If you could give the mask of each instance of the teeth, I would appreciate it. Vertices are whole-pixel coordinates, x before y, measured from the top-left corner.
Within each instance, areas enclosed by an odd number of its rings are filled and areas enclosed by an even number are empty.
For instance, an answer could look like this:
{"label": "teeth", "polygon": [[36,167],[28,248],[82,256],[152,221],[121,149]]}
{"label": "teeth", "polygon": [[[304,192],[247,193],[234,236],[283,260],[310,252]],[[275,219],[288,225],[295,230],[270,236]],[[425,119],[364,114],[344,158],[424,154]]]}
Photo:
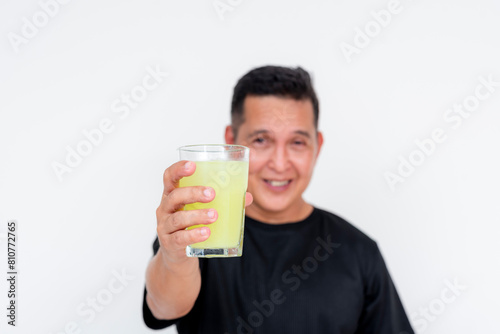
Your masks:
{"label": "teeth", "polygon": [[289,183],[289,181],[269,181],[269,182],[271,185],[276,187],[283,186]]}

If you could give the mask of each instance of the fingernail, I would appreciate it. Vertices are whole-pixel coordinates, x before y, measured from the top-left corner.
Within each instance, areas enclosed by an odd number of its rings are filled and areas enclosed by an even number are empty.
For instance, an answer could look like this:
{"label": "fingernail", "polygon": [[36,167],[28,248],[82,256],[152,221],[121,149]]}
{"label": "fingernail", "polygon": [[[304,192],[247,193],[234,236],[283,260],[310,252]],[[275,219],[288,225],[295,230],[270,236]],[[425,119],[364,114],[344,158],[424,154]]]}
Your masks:
{"label": "fingernail", "polygon": [[206,188],[203,192],[203,193],[205,197],[210,198],[212,195],[212,190],[210,188]]}
{"label": "fingernail", "polygon": [[213,210],[209,210],[207,214],[207,216],[211,219],[215,217],[215,211]]}
{"label": "fingernail", "polygon": [[203,236],[207,236],[208,234],[208,229],[206,228],[201,228],[200,230],[200,234]]}
{"label": "fingernail", "polygon": [[192,163],[188,161],[188,162],[185,163],[184,168],[185,170],[189,170],[192,164]]}

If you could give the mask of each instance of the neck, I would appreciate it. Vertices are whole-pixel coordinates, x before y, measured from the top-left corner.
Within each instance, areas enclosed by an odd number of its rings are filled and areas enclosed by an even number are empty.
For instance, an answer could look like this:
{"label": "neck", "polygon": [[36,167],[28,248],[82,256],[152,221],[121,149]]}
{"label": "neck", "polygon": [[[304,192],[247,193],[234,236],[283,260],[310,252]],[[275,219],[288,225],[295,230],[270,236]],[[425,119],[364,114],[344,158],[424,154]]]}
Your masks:
{"label": "neck", "polygon": [[263,208],[256,203],[253,204],[246,208],[245,213],[250,218],[269,224],[280,224],[298,222],[303,220],[311,214],[313,210],[313,206],[307,203],[301,198],[299,203],[295,203],[289,207],[284,210],[280,211],[270,211]]}

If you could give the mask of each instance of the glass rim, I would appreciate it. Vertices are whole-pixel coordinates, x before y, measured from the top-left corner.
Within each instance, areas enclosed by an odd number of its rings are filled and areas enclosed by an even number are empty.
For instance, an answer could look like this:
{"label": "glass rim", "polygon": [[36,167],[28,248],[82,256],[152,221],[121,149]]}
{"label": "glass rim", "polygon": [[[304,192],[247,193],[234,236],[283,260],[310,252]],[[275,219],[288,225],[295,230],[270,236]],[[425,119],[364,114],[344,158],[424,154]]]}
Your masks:
{"label": "glass rim", "polygon": [[[187,145],[177,148],[178,151],[197,152],[207,152],[211,153],[226,152],[233,152],[249,150],[249,148],[245,146],[241,145],[227,144],[195,144],[191,145]],[[229,148],[229,149],[222,151],[212,151],[210,150],[208,151],[204,149],[199,149],[202,148],[214,148],[216,147],[220,147]]]}

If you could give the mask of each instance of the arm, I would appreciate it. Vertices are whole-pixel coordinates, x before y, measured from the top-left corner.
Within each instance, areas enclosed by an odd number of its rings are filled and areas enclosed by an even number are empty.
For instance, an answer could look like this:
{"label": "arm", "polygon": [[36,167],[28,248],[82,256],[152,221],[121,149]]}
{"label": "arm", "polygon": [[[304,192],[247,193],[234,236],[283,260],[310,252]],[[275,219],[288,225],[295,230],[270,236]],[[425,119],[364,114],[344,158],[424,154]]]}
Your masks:
{"label": "arm", "polygon": [[[187,314],[192,308],[199,294],[201,285],[201,277],[198,265],[198,259],[194,258],[182,265],[170,264],[165,262],[161,252],[158,252],[151,260],[147,268],[146,275],[146,288],[147,290],[146,301],[154,317],[158,319],[177,319]],[[194,262],[193,266],[190,262]]]}
{"label": "arm", "polygon": [[[167,168],[164,174],[164,190],[161,202],[156,212],[157,220],[158,249],[148,266],[146,272],[146,292],[144,309],[145,315],[150,313],[158,320],[170,320],[179,318],[187,314],[193,307],[201,289],[201,277],[198,258],[187,258],[185,250],[188,245],[206,240],[210,234],[209,226],[204,226],[190,230],[185,229],[190,226],[199,224],[208,225],[216,221],[218,217],[216,210],[212,209],[206,209],[183,211],[184,205],[197,202],[206,203],[210,202],[216,197],[213,188],[201,186],[178,188],[179,180],[194,173],[196,166],[194,162],[180,161]],[[245,200],[245,206],[252,204],[252,196],[247,192]]]}
{"label": "arm", "polygon": [[367,262],[364,275],[365,286],[364,290],[365,300],[357,331],[355,332],[365,334],[369,333],[402,334],[414,334],[396,289],[377,245],[374,243],[370,251],[372,253],[365,257]]}
{"label": "arm", "polygon": [[[172,165],[165,171],[163,179],[164,183],[164,190],[161,202],[156,212],[157,220],[157,229],[159,248],[147,267],[146,276],[146,303],[156,319],[175,319],[186,315],[192,308],[198,296],[201,285],[201,277],[197,258],[188,258],[185,253],[185,249],[188,245],[206,240],[210,234],[210,229],[205,226],[190,230],[184,230],[188,226],[200,224],[209,224],[217,220],[217,211],[210,209],[182,211],[183,205],[197,202],[208,203],[216,196],[212,188],[202,186],[179,188],[179,180],[194,173],[196,166],[191,162],[182,161]],[[209,216],[209,211],[214,214]]]}

